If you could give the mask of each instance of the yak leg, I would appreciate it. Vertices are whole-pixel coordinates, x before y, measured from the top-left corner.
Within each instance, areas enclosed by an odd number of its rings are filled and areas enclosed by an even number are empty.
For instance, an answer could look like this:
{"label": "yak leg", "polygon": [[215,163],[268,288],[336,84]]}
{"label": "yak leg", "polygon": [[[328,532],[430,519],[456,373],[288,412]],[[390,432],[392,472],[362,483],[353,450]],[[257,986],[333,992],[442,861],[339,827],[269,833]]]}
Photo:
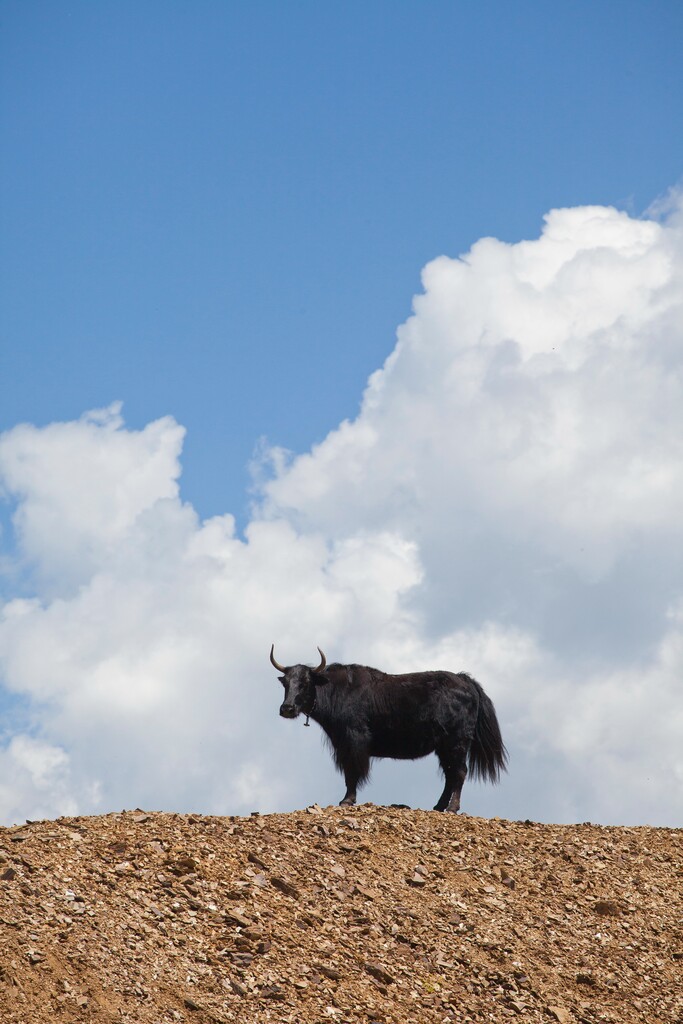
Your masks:
{"label": "yak leg", "polygon": [[444,789],[434,809],[438,811],[447,811],[453,813],[458,813],[460,806],[460,795],[467,773],[467,747],[458,746],[454,748],[438,749],[437,754],[445,779]]}
{"label": "yak leg", "polygon": [[346,786],[346,792],[339,805],[352,805],[356,803],[357,788],[367,779],[370,769],[370,757],[365,747],[360,748],[356,747],[346,751],[340,761],[340,766],[344,775]]}
{"label": "yak leg", "polygon": [[346,791],[345,796],[340,800],[340,805],[355,805],[357,798],[357,791],[358,779],[353,777],[349,773],[345,773]]}

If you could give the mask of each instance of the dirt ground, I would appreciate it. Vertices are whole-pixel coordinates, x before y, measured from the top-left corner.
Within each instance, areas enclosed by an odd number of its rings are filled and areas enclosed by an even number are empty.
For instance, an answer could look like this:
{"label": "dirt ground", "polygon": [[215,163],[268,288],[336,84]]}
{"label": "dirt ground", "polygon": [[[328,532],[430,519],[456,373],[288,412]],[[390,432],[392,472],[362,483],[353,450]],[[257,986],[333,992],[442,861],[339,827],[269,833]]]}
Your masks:
{"label": "dirt ground", "polygon": [[363,805],[357,808],[312,808],[290,814],[233,818],[134,812],[40,822],[0,830],[0,1021],[4,1024],[225,1022],[416,1024],[493,1021],[667,1024],[683,1020],[683,833],[679,830],[546,825]]}

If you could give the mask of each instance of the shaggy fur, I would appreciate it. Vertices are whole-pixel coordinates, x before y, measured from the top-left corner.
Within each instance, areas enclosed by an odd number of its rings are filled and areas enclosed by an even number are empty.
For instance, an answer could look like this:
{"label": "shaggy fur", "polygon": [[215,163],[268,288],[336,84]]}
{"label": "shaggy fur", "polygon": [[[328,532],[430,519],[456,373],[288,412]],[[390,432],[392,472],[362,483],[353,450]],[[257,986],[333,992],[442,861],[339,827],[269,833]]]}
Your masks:
{"label": "shaggy fur", "polygon": [[303,665],[288,667],[280,678],[286,692],[280,711],[283,717],[294,718],[303,712],[321,726],[330,742],[336,767],[344,776],[347,788],[341,804],[355,804],[357,789],[369,776],[371,758],[417,759],[434,752],[438,757],[445,780],[444,789],[434,809],[458,812],[460,805],[460,793],[468,770],[473,777],[496,783],[507,764],[507,755],[492,702],[478,683],[467,674],[442,671],[390,675],[370,667],[333,663],[320,672]]}

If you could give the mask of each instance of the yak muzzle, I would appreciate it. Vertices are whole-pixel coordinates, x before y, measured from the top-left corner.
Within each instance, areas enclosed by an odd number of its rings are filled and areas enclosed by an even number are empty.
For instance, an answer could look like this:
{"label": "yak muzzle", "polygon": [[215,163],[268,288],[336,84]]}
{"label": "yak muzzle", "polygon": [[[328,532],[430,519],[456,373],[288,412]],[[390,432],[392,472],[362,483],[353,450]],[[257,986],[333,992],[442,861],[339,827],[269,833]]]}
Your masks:
{"label": "yak muzzle", "polygon": [[282,704],[279,711],[280,716],[286,718],[293,719],[298,716],[299,712],[293,705]]}

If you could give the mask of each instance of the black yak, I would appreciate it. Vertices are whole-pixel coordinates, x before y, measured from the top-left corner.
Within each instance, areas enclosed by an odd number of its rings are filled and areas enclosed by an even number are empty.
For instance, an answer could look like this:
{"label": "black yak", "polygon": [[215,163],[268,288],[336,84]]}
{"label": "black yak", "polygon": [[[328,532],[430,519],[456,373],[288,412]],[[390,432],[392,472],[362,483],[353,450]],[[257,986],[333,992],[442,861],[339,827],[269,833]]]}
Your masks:
{"label": "black yak", "polygon": [[434,752],[438,757],[445,779],[444,789],[434,809],[456,813],[460,807],[460,795],[468,769],[471,776],[496,783],[507,764],[507,756],[493,704],[480,685],[467,674],[442,671],[417,672],[393,675],[360,665],[328,664],[320,647],[321,663],[314,669],[301,664],[285,667],[275,661],[273,644],[270,654],[271,663],[279,672],[285,692],[279,713],[283,718],[295,718],[302,713],[322,727],[331,745],[337,769],[345,776],[346,792],[340,803],[344,805],[355,804],[357,789],[369,776],[371,758],[417,759]]}

